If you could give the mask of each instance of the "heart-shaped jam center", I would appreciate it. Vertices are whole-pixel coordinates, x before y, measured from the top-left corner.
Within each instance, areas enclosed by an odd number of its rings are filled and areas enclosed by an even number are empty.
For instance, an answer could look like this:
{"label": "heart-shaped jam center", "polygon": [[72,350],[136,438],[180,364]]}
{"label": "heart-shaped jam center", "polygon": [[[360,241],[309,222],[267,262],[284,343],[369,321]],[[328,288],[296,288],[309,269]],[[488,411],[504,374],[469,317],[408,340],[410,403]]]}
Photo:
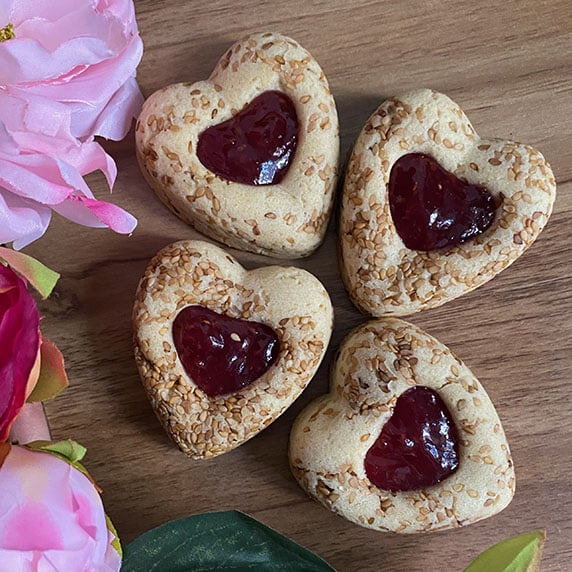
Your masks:
{"label": "heart-shaped jam center", "polygon": [[493,221],[497,205],[491,193],[484,187],[467,183],[441,167],[437,161],[428,155],[419,153],[411,153],[403,156],[396,161],[391,170],[389,182],[389,201],[391,213],[396,230],[407,248],[414,250],[428,251],[452,247],[465,242],[477,236],[490,227]]}
{"label": "heart-shaped jam center", "polygon": [[258,96],[231,119],[208,128],[198,136],[197,155],[202,164],[212,172],[223,178],[234,182],[251,185],[267,185],[279,183],[286,174],[295,154],[298,137],[298,121],[295,106],[289,97],[279,91],[267,91]]}
{"label": "heart-shaped jam center", "polygon": [[368,451],[364,463],[367,476],[374,485],[381,489],[394,492],[416,490],[435,485],[454,472],[459,466],[459,450],[457,429],[446,406],[436,392],[424,386],[415,386],[402,394],[398,399],[391,417],[384,426],[379,437]]}
{"label": "heart-shaped jam center", "polygon": [[277,335],[271,327],[261,323],[228,317],[200,306],[188,306],[179,312],[174,321],[172,330],[175,347],[182,365],[195,384],[210,397],[214,397],[235,392],[245,387],[263,375],[277,359],[280,347]]}

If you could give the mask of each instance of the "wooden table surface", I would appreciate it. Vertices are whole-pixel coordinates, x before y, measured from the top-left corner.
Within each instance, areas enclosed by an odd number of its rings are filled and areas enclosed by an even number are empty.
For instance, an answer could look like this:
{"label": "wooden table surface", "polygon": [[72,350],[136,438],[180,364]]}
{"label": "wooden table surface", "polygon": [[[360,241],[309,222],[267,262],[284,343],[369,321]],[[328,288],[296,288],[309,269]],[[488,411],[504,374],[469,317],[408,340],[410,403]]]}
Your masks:
{"label": "wooden table surface", "polygon": [[[316,378],[295,404],[263,433],[232,452],[210,461],[192,461],[179,452],[160,428],[139,381],[132,354],[130,314],[136,286],[150,256],[171,241],[200,236],[166,210],[143,181],[134,157],[133,132],[125,141],[106,145],[120,169],[112,200],[137,216],[140,223],[132,237],[121,237],[107,230],[87,229],[56,219],[45,237],[26,250],[63,274],[55,295],[42,305],[44,333],[55,340],[65,354],[71,387],[46,407],[55,439],[75,438],[88,447],[87,466],[104,490],[105,505],[124,542],[168,520],[203,511],[241,509],[321,555],[340,571],[460,571],[483,549],[505,537],[541,527],[549,531],[542,568],[545,572],[572,570],[572,465],[572,417],[569,386],[572,378],[572,272],[570,238],[572,207],[572,4],[569,0],[376,2],[309,0],[296,2],[140,0],[135,3],[146,51],[137,76],[145,96],[170,83],[204,79],[227,47],[248,32],[275,30],[294,37],[317,58],[327,75],[339,109],[343,158],[369,115],[384,98],[413,88],[432,87],[449,95],[462,106],[481,135],[516,139],[540,148],[554,168],[559,187],[554,213],[542,236],[520,260],[479,290],[441,307],[408,318],[446,344],[469,365],[486,388],[499,412],[514,456],[518,489],[512,504],[500,515],[463,529],[426,535],[405,536],[375,532],[351,524],[308,499],[289,473],[286,444],[293,419],[310,400],[326,391],[328,370],[336,347],[349,329],[365,320],[350,302],[341,283],[337,266],[335,225],[331,225],[325,245],[312,257],[293,262],[317,275],[330,291],[337,317],[331,345]],[[235,255],[249,267],[272,264],[276,260],[235,251]],[[107,196],[102,176],[88,179],[100,199]]]}

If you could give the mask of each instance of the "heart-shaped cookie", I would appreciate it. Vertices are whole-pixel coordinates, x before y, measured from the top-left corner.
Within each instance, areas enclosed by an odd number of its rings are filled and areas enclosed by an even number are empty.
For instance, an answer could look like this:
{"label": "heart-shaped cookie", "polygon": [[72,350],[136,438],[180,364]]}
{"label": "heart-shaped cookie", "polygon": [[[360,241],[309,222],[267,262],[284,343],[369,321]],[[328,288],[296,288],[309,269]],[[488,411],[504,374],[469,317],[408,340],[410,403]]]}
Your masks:
{"label": "heart-shaped cookie", "polygon": [[333,309],[327,292],[314,275],[298,268],[273,266],[248,271],[220,248],[202,241],[181,241],[165,247],[151,260],[139,285],[133,312],[136,360],[142,380],[154,410],[165,429],[182,451],[194,458],[209,458],[233,449],[265,428],[289,407],[310,382],[324,355],[332,331]]}
{"label": "heart-shaped cookie", "polygon": [[341,210],[340,231],[342,277],[353,302],[365,312],[374,316],[407,314],[440,305],[485,283],[517,259],[535,241],[551,214],[556,186],[552,171],[542,155],[532,147],[509,141],[480,139],[461,109],[446,96],[430,90],[419,90],[384,102],[368,120],[356,142],[347,169]]}
{"label": "heart-shaped cookie", "polygon": [[155,93],[146,101],[137,123],[136,134],[137,155],[145,178],[162,201],[178,216],[201,232],[230,246],[268,255],[293,258],[309,255],[322,243],[331,211],[337,176],[339,149],[339,131],[336,107],[323,71],[313,57],[294,40],[274,33],[263,33],[248,36],[231,47],[222,58],[207,81],[174,84]]}
{"label": "heart-shaped cookie", "polygon": [[377,530],[410,533],[438,530],[466,525],[496,514],[508,505],[514,495],[515,479],[512,460],[500,420],[485,390],[467,367],[445,346],[413,325],[395,318],[371,320],[352,331],[342,343],[332,371],[330,393],[315,400],[297,417],[291,433],[289,454],[292,471],[301,486],[314,498],[331,510],[360,525]]}

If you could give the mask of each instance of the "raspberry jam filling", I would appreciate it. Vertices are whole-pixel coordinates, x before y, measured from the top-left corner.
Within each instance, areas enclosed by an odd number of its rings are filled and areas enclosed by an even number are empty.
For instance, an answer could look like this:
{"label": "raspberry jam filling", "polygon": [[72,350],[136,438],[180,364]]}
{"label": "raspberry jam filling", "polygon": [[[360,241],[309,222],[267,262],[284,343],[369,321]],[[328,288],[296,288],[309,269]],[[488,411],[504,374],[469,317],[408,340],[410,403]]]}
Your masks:
{"label": "raspberry jam filling", "polygon": [[392,415],[383,428],[380,435],[368,451],[364,463],[367,476],[372,483],[380,489],[396,492],[422,489],[437,484],[455,472],[459,464],[459,441],[456,427],[445,404],[436,392],[424,386],[415,386],[401,394],[397,401]]}
{"label": "raspberry jam filling", "polygon": [[196,385],[210,397],[214,397],[239,391],[263,375],[275,362],[281,348],[276,332],[267,325],[252,321],[232,318],[200,306],[188,306],[179,312],[174,321],[172,330],[175,347],[184,369]]}
{"label": "raspberry jam filling", "polygon": [[197,155],[202,164],[213,173],[226,180],[249,185],[268,185],[280,183],[290,167],[297,147],[299,126],[295,106],[289,97],[279,91],[267,91],[258,96],[232,118],[222,123],[209,127],[198,136]]}
{"label": "raspberry jam filling", "polygon": [[397,232],[407,248],[414,250],[429,251],[452,247],[463,243],[481,234],[491,226],[497,206],[495,200],[489,191],[484,187],[467,183],[441,167],[437,161],[428,155],[419,153],[410,153],[402,156],[396,161],[391,170],[389,184],[389,201],[391,213]]}

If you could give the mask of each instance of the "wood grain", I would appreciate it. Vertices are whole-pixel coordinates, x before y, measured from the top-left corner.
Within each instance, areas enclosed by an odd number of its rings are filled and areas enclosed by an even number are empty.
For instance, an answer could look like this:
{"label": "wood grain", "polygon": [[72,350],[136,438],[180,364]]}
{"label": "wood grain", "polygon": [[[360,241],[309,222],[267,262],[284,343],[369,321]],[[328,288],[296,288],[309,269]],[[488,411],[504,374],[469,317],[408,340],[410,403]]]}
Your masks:
{"label": "wood grain", "polygon": [[[481,135],[514,138],[539,147],[553,165],[559,185],[553,218],[537,242],[521,259],[487,285],[443,307],[412,316],[410,320],[447,344],[473,369],[497,406],[513,451],[517,475],[517,494],[511,505],[499,516],[457,531],[410,537],[378,533],[354,526],[308,499],[289,473],[286,442],[293,418],[310,400],[326,391],[328,370],[334,350],[349,329],[365,320],[350,303],[339,278],[334,223],[323,246],[314,256],[294,263],[316,274],[329,289],[336,309],[336,325],[329,353],[312,384],[290,410],[264,432],[235,451],[209,462],[190,461],[165,437],[142,391],[132,356],[130,314],[136,285],[150,256],[173,240],[199,236],[164,209],[143,181],[134,158],[132,133],[124,142],[106,145],[120,168],[113,200],[137,216],[140,224],[132,237],[115,236],[111,231],[86,229],[55,219],[46,236],[26,251],[63,273],[55,296],[41,305],[44,333],[59,344],[66,358],[72,387],[47,407],[55,439],[72,437],[88,447],[87,465],[104,491],[105,504],[125,543],[160,523],[193,513],[233,508],[243,510],[320,554],[341,571],[454,571],[462,569],[478,552],[506,536],[541,527],[548,529],[543,571],[569,571],[572,558],[571,492],[572,418],[568,395],[572,373],[572,275],[569,221],[572,213],[572,5],[569,0],[377,2],[307,0],[303,2],[140,0],[135,3],[146,49],[138,76],[145,95],[172,82],[204,79],[229,44],[250,31],[276,30],[294,37],[313,53],[327,73],[339,109],[344,157],[364,122],[384,97],[418,87],[431,87],[447,93],[463,107]],[[258,256],[234,252],[249,268],[275,262]],[[102,176],[89,179],[99,198],[107,196]]]}

